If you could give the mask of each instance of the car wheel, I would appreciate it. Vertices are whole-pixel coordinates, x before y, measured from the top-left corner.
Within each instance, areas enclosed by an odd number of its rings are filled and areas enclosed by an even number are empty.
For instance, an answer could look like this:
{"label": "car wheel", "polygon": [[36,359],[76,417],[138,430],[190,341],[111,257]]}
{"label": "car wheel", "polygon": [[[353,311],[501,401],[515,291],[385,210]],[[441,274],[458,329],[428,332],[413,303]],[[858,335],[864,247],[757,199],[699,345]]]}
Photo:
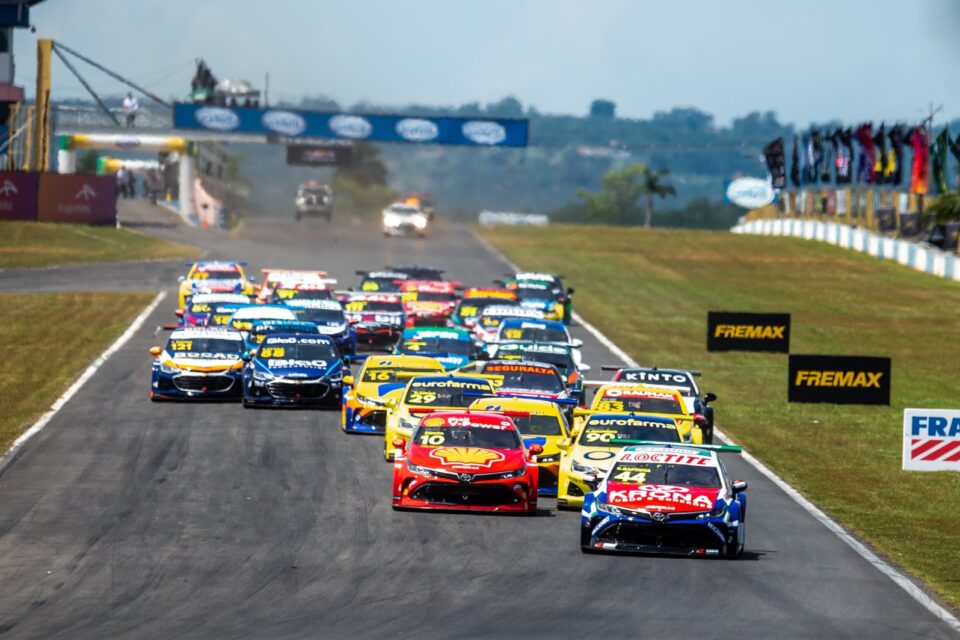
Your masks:
{"label": "car wheel", "polygon": [[726,545],[723,550],[723,556],[728,559],[734,559],[739,558],[743,551],[745,546],[744,542],[745,540],[745,526],[742,521],[738,528],[738,533],[737,540]]}

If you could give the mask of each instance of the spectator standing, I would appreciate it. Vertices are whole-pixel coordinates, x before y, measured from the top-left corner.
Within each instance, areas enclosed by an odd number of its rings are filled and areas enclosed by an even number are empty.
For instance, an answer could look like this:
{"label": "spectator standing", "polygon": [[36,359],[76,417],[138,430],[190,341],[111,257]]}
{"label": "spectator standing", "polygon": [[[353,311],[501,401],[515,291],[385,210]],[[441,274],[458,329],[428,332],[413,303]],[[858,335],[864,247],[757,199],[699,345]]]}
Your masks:
{"label": "spectator standing", "polygon": [[128,170],[124,167],[121,166],[118,170],[116,176],[118,193],[122,198],[127,198]]}
{"label": "spectator standing", "polygon": [[128,196],[131,198],[136,198],[136,177],[133,171],[128,170],[127,175],[127,186]]}
{"label": "spectator standing", "polygon": [[126,126],[131,129],[134,126],[135,120],[139,110],[139,104],[137,98],[129,91],[127,95],[124,99],[122,104],[126,117]]}

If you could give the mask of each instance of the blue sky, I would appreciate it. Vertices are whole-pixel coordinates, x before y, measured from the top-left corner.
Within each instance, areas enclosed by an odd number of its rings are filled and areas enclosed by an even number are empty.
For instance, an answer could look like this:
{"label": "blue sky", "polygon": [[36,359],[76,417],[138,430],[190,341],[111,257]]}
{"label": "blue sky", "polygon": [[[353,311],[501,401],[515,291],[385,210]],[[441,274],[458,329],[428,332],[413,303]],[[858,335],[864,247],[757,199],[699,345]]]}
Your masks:
{"label": "blue sky", "polygon": [[[943,106],[946,119],[960,116],[960,2],[947,0],[671,0],[345,0],[47,0],[32,10],[36,35],[20,29],[16,35],[17,81],[33,91],[36,37],[52,37],[168,97],[186,94],[196,56],[205,58],[219,77],[243,77],[260,86],[269,70],[273,98],[296,99],[305,94],[325,94],[347,105],[362,100],[394,105],[492,102],[510,94],[543,112],[582,114],[597,96],[614,100],[622,117],[646,117],[675,106],[694,106],[715,115],[719,124],[753,110],[775,110],[781,120],[801,125],[837,118],[844,121],[914,119],[928,102]],[[54,97],[85,96],[79,83],[55,60]],[[93,70],[87,74],[99,91],[116,94],[123,88]]]}

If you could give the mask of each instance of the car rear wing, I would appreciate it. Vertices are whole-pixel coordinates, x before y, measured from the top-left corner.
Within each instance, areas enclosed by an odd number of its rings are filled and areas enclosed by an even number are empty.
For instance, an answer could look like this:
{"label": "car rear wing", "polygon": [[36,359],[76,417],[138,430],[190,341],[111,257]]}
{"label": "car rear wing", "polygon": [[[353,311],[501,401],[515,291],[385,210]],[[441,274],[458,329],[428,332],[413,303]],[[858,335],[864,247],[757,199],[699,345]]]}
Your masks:
{"label": "car rear wing", "polygon": [[[604,371],[618,371],[622,369],[632,369],[639,368],[655,370],[662,369],[659,367],[647,367],[641,366],[633,367],[625,365],[601,365],[600,369]],[[702,370],[697,370],[678,368],[669,368],[668,370],[680,371],[685,372],[693,376],[702,377]]]}
{"label": "car rear wing", "polygon": [[663,448],[697,449],[710,451],[742,453],[742,447],[738,445],[689,444],[683,443],[662,442],[645,440],[622,439],[613,439],[610,444],[625,446],[653,446]]}

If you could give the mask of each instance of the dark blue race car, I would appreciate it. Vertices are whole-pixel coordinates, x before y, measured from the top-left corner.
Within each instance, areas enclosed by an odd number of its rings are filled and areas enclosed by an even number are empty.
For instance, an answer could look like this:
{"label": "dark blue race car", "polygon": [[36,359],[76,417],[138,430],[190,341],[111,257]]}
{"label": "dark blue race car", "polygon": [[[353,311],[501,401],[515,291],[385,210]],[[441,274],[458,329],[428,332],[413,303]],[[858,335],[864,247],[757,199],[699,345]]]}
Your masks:
{"label": "dark blue race car", "polygon": [[151,400],[205,398],[236,398],[240,396],[242,357],[245,352],[242,336],[239,332],[226,329],[198,328],[184,328],[173,331],[164,347],[154,347],[149,351],[154,357],[150,395]]}
{"label": "dark blue race car", "polygon": [[320,405],[338,408],[341,402],[344,365],[340,352],[328,336],[286,333],[266,336],[255,354],[244,354],[246,364],[243,369],[243,406],[289,406]]}

